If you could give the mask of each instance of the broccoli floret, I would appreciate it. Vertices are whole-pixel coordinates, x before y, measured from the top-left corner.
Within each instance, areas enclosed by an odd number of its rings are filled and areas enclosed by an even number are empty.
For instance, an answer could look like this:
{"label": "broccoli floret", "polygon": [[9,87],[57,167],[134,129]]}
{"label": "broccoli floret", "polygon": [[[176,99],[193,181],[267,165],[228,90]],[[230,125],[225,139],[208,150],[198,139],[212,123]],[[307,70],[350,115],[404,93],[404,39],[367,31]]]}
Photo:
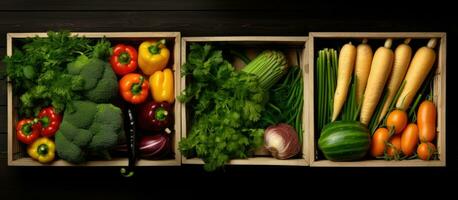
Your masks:
{"label": "broccoli floret", "polygon": [[93,136],[91,132],[85,129],[80,129],[71,124],[67,121],[63,121],[61,124],[59,129],[66,138],[69,141],[79,146],[83,147],[88,145],[91,141]]}
{"label": "broccoli floret", "polygon": [[90,59],[83,55],[82,55],[77,58],[77,60],[67,65],[67,69],[70,75],[71,74],[76,75],[80,75],[84,80],[84,85],[83,89],[88,90],[94,88],[97,84],[99,80],[103,75],[105,68],[105,64],[106,63],[101,60],[97,59]]}
{"label": "broccoli floret", "polygon": [[102,77],[98,82],[96,86],[90,90],[86,90],[84,94],[85,97],[94,102],[99,103],[105,103],[110,101],[115,98],[118,94],[118,84],[116,76],[111,67],[108,63],[105,63],[105,69]]}
{"label": "broccoli floret", "polygon": [[97,104],[93,102],[87,101],[73,101],[67,108],[64,113],[64,119],[72,124],[76,127],[86,129],[90,127],[94,119],[95,115],[97,111]]}
{"label": "broccoli floret", "polygon": [[68,140],[60,130],[56,133],[55,138],[56,150],[59,156],[60,157],[65,160],[72,163],[80,163],[84,162],[86,154],[81,147],[75,144]]}
{"label": "broccoli floret", "polygon": [[122,126],[123,121],[122,117],[122,113],[120,109],[116,107],[111,104],[99,104],[97,107],[97,112],[95,116],[94,121],[92,125],[89,129],[94,133],[92,140],[89,146],[89,148],[97,151],[101,149],[106,149],[117,144],[118,142],[118,135],[120,131],[123,127]]}
{"label": "broccoli floret", "polygon": [[[85,161],[88,155],[108,155],[105,153],[125,137],[124,135],[122,113],[119,108],[111,104],[98,104],[88,101],[73,101],[72,103],[73,111],[66,110],[61,124],[55,138],[56,142],[56,149],[59,156],[65,160],[74,163],[80,163]],[[107,156],[102,156],[107,158]]]}
{"label": "broccoli floret", "polygon": [[123,121],[121,109],[111,104],[98,104],[96,109],[97,111],[96,115],[95,116],[94,121],[98,123],[105,124],[111,123],[120,125]]}
{"label": "broccoli floret", "polygon": [[110,64],[97,58],[89,58],[81,54],[75,61],[68,64],[67,69],[68,73],[75,76],[80,77],[84,81],[83,87],[76,87],[82,91],[83,95],[89,100],[98,103],[105,103],[110,101],[117,96],[118,92],[118,85],[116,76],[112,69]]}
{"label": "broccoli floret", "polygon": [[108,125],[99,124],[95,124],[89,129],[93,134],[94,132],[91,143],[89,145],[90,150],[95,151],[101,151],[101,150],[109,148],[117,144],[118,139],[117,132],[112,126]]}

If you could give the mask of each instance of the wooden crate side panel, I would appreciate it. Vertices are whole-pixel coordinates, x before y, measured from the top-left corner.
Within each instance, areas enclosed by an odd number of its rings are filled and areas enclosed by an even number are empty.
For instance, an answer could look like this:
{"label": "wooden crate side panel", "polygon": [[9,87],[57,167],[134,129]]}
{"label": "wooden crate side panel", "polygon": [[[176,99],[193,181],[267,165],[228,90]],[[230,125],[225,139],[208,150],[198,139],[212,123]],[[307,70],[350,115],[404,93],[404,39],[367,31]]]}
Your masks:
{"label": "wooden crate side panel", "polygon": [[[254,158],[240,159],[233,159],[225,165],[275,165],[294,166],[305,166],[309,163],[304,159],[295,159],[279,160],[274,158],[268,157],[252,157]],[[183,164],[188,164],[201,165],[205,163],[201,159],[195,158],[186,159],[188,158],[184,159],[183,160]]]}
{"label": "wooden crate side panel", "polygon": [[435,100],[437,108],[438,119],[438,125],[437,123],[438,128],[437,143],[438,147],[437,148],[439,152],[439,157],[441,161],[446,162],[446,122],[445,118],[447,109],[446,108],[446,34],[444,33],[440,40],[439,54],[438,59],[438,67],[435,81],[434,86],[435,91],[437,91],[435,96]]}
{"label": "wooden crate side panel", "polygon": [[[183,103],[181,105],[181,114],[182,118],[181,123],[181,129],[182,129],[181,133],[181,137],[182,139],[186,138],[187,132],[187,123],[186,116],[187,118],[186,105],[187,104]],[[183,65],[186,61],[186,50],[187,38],[185,37],[183,37],[181,43],[181,60],[180,64]],[[185,89],[186,83],[186,77],[180,75],[180,84],[181,90]],[[186,163],[187,159],[183,154],[181,157],[182,163]]]}
{"label": "wooden crate side panel", "polygon": [[441,167],[445,166],[445,162],[438,160],[433,161],[413,160],[392,161],[376,160],[367,160],[355,162],[335,162],[327,160],[322,160],[318,161],[314,161],[311,165],[313,167]]}
{"label": "wooden crate side panel", "polygon": [[[12,85],[10,82],[9,78],[7,78],[7,116],[8,120],[7,122],[8,126],[7,130],[8,130],[7,136],[8,150],[7,157],[8,161],[8,165],[12,164],[13,159],[13,155],[17,150],[17,141],[14,141],[13,138],[14,131],[13,130],[15,123],[13,120],[15,115],[14,116],[13,109],[13,92]],[[10,34],[7,34],[7,56],[11,56],[12,54],[12,37],[14,37]]]}
{"label": "wooden crate side panel", "polygon": [[307,37],[301,36],[211,36],[209,37],[183,37],[183,41],[186,42],[283,42],[287,44],[287,43],[292,42],[292,43],[303,42],[307,40]]}
{"label": "wooden crate side panel", "polygon": [[[180,37],[180,33],[178,32],[72,32],[71,35],[75,35],[82,36],[89,38],[101,38],[105,36],[105,37],[114,38],[145,38],[152,37],[157,38],[170,37],[168,38],[175,37]],[[36,37],[34,36],[43,37],[47,37],[47,33],[43,32],[30,32],[26,33],[8,33],[7,35],[11,36],[13,38],[19,38]]]}
{"label": "wooden crate side panel", "polygon": [[311,133],[307,130],[310,130],[309,126],[310,114],[309,108],[308,106],[310,97],[307,90],[308,84],[307,79],[309,71],[308,52],[308,37],[305,42],[304,47],[302,51],[300,62],[302,70],[303,84],[303,93],[302,120],[302,131],[303,129],[302,138],[302,157],[305,161],[307,166],[308,164],[309,166],[309,145],[310,141],[308,137]]}
{"label": "wooden crate side panel", "polygon": [[314,106],[315,102],[314,87],[314,70],[315,72],[314,61],[315,56],[314,49],[314,40],[315,38],[313,34],[309,34],[308,47],[308,62],[309,68],[307,76],[307,81],[308,85],[307,90],[308,96],[309,124],[308,122],[309,126],[308,133],[309,131],[308,141],[309,139],[308,148],[308,156],[310,165],[312,165],[315,160],[315,131],[314,133],[315,127],[315,123]]}
{"label": "wooden crate side panel", "polygon": [[180,49],[181,45],[180,47],[181,38],[180,33],[178,33],[173,37],[175,38],[174,43],[174,64],[173,68],[174,74],[174,84],[175,102],[174,109],[175,113],[174,115],[175,119],[174,126],[175,131],[174,140],[174,144],[173,149],[174,147],[175,158],[176,162],[181,163],[181,153],[179,150],[178,145],[179,147],[179,142],[181,139],[182,130],[181,125],[182,118],[181,117],[181,104],[176,98],[179,94],[181,90],[180,79],[181,64]]}
{"label": "wooden crate side panel", "polygon": [[[73,164],[68,162],[64,160],[57,160],[49,164],[42,164],[30,158],[21,158],[11,162],[10,166],[41,166],[64,167],[99,167],[114,166],[123,167],[128,166],[128,158],[118,158],[111,160],[89,161],[82,164]],[[180,166],[182,162],[178,162],[175,160],[149,160],[141,159],[137,161],[136,166]]]}
{"label": "wooden crate side panel", "polygon": [[386,38],[430,38],[434,37],[437,38],[442,38],[445,34],[441,32],[312,32],[308,34],[310,37],[325,38],[377,38],[381,39]]}

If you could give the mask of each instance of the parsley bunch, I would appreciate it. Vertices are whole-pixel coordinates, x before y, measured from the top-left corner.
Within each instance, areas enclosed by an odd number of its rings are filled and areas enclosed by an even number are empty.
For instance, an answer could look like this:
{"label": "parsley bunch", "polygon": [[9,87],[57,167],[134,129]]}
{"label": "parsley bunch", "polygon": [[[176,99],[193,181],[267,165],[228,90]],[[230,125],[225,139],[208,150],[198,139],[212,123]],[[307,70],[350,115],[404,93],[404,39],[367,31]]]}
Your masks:
{"label": "parsley bunch", "polygon": [[201,45],[193,42],[190,47],[190,51],[186,62],[182,67],[182,76],[186,76],[188,80],[186,88],[178,98],[182,102],[186,103],[187,107],[190,112],[189,118],[191,123],[190,130],[187,138],[182,140],[179,145],[180,151],[187,157],[192,157],[196,156],[202,158],[205,163],[204,169],[208,171],[213,171],[227,163],[230,159],[237,158],[245,158],[252,154],[254,149],[263,144],[263,134],[264,130],[259,128],[258,123],[261,117],[268,96],[267,91],[259,87],[259,83],[255,75],[236,70],[230,63],[223,58],[223,52],[220,50],[216,50],[209,44]]}

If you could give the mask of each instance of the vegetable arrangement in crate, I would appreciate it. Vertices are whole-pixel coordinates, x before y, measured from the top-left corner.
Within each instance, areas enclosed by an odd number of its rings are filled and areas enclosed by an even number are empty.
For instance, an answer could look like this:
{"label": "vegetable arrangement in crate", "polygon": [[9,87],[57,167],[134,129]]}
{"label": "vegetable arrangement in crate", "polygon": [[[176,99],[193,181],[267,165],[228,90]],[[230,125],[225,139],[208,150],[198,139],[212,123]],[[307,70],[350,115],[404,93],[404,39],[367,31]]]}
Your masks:
{"label": "vegetable arrangement in crate", "polygon": [[[296,66],[289,66],[283,52],[271,49],[266,49],[260,53],[252,60],[233,49],[228,50],[212,44],[190,43],[186,62],[182,67],[182,75],[188,79],[185,89],[177,99],[187,104],[190,124],[188,136],[181,140],[179,147],[184,156],[202,158],[205,163],[204,169],[210,172],[221,167],[232,159],[252,157],[256,149],[265,148],[277,159],[287,159],[295,156],[301,151],[302,137],[303,80],[301,68]],[[245,62],[246,66],[239,70],[232,65],[229,59],[234,56],[238,57]]]}
{"label": "vegetable arrangement in crate", "polygon": [[419,158],[423,160],[430,160],[437,159],[437,152],[435,147],[436,127],[436,108],[432,100],[433,95],[432,84],[434,72],[433,66],[436,61],[435,45],[437,41],[436,37],[431,39],[413,54],[410,46],[411,38],[406,38],[404,42],[399,44],[393,52],[392,47],[393,40],[389,38],[373,53],[367,39],[355,47],[351,42],[343,45],[338,54],[336,50],[326,48],[318,52],[316,59],[315,80],[316,90],[316,131],[318,147],[325,158],[332,161],[357,161],[372,157],[372,159],[399,160]]}
{"label": "vegetable arrangement in crate", "polygon": [[[129,151],[129,166],[133,167],[137,148],[141,157],[149,159],[158,159],[170,156],[171,148],[172,117],[173,113],[174,94],[173,71],[167,67],[170,53],[165,39],[143,41],[139,46],[135,41],[125,45],[120,41],[114,40],[117,44],[113,46],[108,39],[90,39],[76,35],[72,37],[69,32],[49,32],[47,37],[26,38],[15,48],[12,55],[4,58],[7,68],[7,74],[14,87],[14,92],[18,97],[18,114],[21,119],[16,125],[16,138],[27,146],[27,154],[42,163],[51,163],[57,157],[75,164],[79,164],[92,160],[108,159],[119,154],[123,156]],[[135,135],[140,136],[138,144]]]}

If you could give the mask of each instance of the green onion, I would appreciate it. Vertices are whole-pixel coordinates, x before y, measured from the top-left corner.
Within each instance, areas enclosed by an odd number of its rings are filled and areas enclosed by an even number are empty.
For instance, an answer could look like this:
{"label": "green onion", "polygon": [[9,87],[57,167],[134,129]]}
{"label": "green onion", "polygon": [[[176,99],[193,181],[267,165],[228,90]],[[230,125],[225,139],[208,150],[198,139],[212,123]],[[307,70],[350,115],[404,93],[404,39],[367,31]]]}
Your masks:
{"label": "green onion", "polygon": [[316,114],[316,134],[320,133],[322,128],[327,124],[331,122],[332,109],[333,105],[333,98],[335,91],[337,79],[337,51],[333,49],[326,48],[318,51],[317,55],[315,74],[315,83],[317,90],[315,93],[316,97],[315,100],[317,105],[315,110]]}

